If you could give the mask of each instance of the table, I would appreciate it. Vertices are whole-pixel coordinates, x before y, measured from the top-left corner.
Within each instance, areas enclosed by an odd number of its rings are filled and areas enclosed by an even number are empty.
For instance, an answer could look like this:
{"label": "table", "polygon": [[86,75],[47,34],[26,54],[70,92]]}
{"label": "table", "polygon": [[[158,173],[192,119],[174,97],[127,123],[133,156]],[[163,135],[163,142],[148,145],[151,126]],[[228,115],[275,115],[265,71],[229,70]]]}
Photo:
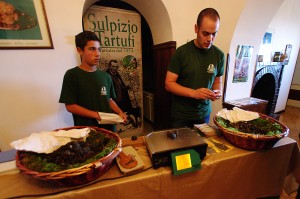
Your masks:
{"label": "table", "polygon": [[[280,195],[287,175],[293,172],[298,180],[300,179],[299,162],[300,162],[298,145],[293,139],[286,137],[280,140],[272,149],[264,151],[251,151],[233,147],[228,153],[222,152],[218,153],[210,152],[205,158],[202,163],[202,169],[195,172],[174,176],[170,167],[163,167],[156,169],[151,168],[151,162],[143,142],[143,137],[139,137],[137,141],[132,141],[128,139],[123,139],[123,146],[129,145],[134,146],[146,165],[144,171],[130,176],[123,176],[115,163],[109,171],[93,182],[88,185],[75,187],[58,187],[45,182],[42,182],[24,174],[11,171],[0,175],[0,198],[35,195],[40,197],[45,196],[48,198],[83,198],[141,198],[145,199],[162,198],[171,199],[182,198],[224,198],[224,194],[228,198],[254,198]],[[231,146],[223,137],[214,137],[218,141]]]}
{"label": "table", "polygon": [[224,102],[223,103],[223,108],[232,109],[233,107],[237,107],[245,110],[257,112],[264,114],[265,114],[268,102],[269,101],[256,98],[250,97],[246,97],[248,98],[244,98],[230,101]]}

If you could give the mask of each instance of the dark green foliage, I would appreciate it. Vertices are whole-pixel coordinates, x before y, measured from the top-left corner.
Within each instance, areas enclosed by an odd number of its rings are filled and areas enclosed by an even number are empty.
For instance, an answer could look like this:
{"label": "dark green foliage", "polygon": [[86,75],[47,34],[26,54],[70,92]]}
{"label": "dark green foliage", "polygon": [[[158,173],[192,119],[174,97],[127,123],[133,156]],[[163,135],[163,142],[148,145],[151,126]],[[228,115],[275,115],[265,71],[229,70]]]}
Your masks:
{"label": "dark green foliage", "polygon": [[246,122],[243,121],[235,123],[231,123],[230,121],[225,119],[221,117],[217,117],[216,120],[218,124],[227,129],[233,131],[234,131],[253,134],[268,135],[274,135],[281,134],[283,131],[282,127],[278,123],[270,121],[266,118],[267,119],[259,118]]}
{"label": "dark green foliage", "polygon": [[108,137],[101,133],[92,130],[89,134],[85,141],[73,141],[61,147],[55,151],[49,154],[40,154],[32,152],[22,152],[20,158],[23,165],[29,169],[40,172],[54,172],[74,168],[82,166],[88,164],[97,160],[109,154],[117,145],[117,140]]}

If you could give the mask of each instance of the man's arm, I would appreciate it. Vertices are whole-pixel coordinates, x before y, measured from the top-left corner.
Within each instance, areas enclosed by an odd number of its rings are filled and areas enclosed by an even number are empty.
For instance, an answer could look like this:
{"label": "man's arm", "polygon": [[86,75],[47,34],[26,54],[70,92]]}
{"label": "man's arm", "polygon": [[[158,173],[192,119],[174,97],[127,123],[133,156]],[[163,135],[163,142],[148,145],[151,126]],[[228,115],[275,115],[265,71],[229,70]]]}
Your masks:
{"label": "man's arm", "polygon": [[198,99],[209,99],[213,100],[215,99],[215,95],[214,92],[209,89],[205,88],[192,89],[190,88],[179,85],[176,81],[177,81],[178,75],[169,71],[167,71],[165,82],[165,89],[170,92],[176,95],[193,98]]}
{"label": "man's arm", "polygon": [[65,104],[66,109],[71,113],[82,116],[83,117],[92,118],[97,120],[101,120],[101,119],[97,111],[92,111],[76,104]]}
{"label": "man's arm", "polygon": [[218,76],[220,77],[216,77],[214,81],[212,86],[212,90],[218,90],[222,91],[222,76]]}
{"label": "man's arm", "polygon": [[212,88],[212,89],[216,96],[214,97],[216,98],[212,100],[214,100],[219,99],[222,95],[222,76],[218,76],[220,77],[216,77],[213,83]]}

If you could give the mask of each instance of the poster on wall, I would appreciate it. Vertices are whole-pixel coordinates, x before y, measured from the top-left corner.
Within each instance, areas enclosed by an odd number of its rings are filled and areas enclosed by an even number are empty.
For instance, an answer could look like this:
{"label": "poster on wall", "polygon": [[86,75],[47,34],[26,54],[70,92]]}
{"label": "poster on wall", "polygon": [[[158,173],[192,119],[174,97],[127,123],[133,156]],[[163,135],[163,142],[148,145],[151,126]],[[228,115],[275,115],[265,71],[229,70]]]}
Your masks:
{"label": "poster on wall", "polygon": [[233,79],[233,83],[243,82],[247,82],[248,78],[248,74],[249,66],[251,59],[253,50],[253,46],[239,45],[238,44],[236,55],[234,72]]}
{"label": "poster on wall", "polygon": [[99,69],[105,71],[110,74],[113,81],[116,94],[116,99],[114,99],[118,106],[127,114],[128,122],[127,124],[117,124],[117,131],[121,137],[128,137],[134,135],[139,135],[143,130],[143,122],[142,113],[143,109],[142,88],[142,57],[141,34],[141,17],[137,12],[100,6],[91,6],[86,12],[83,18],[83,22],[84,30],[93,31],[100,38],[101,51],[99,65]]}

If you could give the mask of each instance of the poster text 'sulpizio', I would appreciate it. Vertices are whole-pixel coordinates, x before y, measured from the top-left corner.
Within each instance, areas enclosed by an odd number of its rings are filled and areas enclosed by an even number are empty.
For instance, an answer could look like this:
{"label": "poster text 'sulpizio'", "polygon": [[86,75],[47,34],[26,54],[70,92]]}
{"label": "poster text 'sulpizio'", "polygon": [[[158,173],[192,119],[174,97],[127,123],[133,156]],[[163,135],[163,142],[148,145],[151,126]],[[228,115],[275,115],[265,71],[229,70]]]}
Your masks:
{"label": "poster text 'sulpizio'", "polygon": [[88,9],[83,18],[84,30],[89,30],[94,32],[100,38],[101,46],[101,52],[99,66],[100,69],[110,74],[114,83],[116,97],[115,101],[122,110],[127,113],[129,122],[128,124],[118,124],[117,131],[121,137],[126,137],[134,135],[138,135],[143,131],[142,113],[143,109],[142,104],[142,63],[141,40],[141,19],[139,14],[135,12],[126,10],[97,6],[93,6]]}

